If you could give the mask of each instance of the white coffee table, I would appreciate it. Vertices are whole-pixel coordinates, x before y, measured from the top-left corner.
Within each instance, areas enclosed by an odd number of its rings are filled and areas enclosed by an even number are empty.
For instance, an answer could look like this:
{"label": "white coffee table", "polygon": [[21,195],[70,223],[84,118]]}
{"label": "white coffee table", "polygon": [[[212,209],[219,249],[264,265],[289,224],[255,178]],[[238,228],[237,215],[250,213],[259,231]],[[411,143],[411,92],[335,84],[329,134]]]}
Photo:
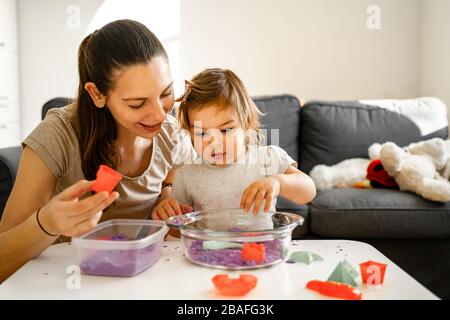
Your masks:
{"label": "white coffee table", "polygon": [[[217,293],[211,282],[212,276],[225,271],[198,266],[191,263],[183,256],[181,243],[177,241],[166,241],[162,257],[155,265],[135,277],[129,278],[80,275],[79,290],[70,266],[76,264],[76,256],[74,247],[68,244],[59,244],[50,247],[38,257],[28,263],[0,285],[0,299],[183,299],[229,299]],[[341,240],[300,240],[292,242],[290,252],[307,250],[317,253],[325,259],[321,262],[315,262],[309,265],[282,263],[271,267],[245,271],[258,277],[258,286],[242,298],[245,299],[329,299],[305,288],[306,283],[311,280],[326,280],[333,270],[337,263],[345,259],[359,271],[359,263],[371,260],[388,264],[384,284],[380,289],[371,289],[363,284],[359,287],[365,299],[438,299],[438,298],[372,246],[362,242]],[[241,272],[226,272],[235,278]]]}

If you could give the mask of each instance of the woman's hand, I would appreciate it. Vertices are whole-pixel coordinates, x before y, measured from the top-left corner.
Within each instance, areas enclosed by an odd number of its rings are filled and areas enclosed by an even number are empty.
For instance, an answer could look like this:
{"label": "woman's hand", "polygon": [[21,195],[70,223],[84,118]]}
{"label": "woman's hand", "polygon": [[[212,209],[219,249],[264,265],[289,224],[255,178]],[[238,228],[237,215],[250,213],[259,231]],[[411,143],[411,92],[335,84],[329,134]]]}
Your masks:
{"label": "woman's hand", "polygon": [[253,212],[254,214],[258,213],[261,207],[263,201],[265,201],[264,211],[269,211],[273,200],[279,195],[280,191],[280,184],[279,180],[274,177],[270,176],[270,177],[263,178],[254,182],[244,190],[241,200],[240,207],[247,211],[248,211],[253,203]]}
{"label": "woman's hand", "polygon": [[69,237],[78,236],[87,232],[96,226],[101,217],[103,210],[115,201],[120,195],[116,192],[109,193],[104,191],[79,201],[80,196],[92,190],[93,181],[82,180],[69,187],[53,198],[39,211],[39,219],[44,229],[51,234],[68,236]]}
{"label": "woman's hand", "polygon": [[191,206],[184,204],[179,204],[177,200],[173,198],[167,198],[169,199],[162,200],[157,206],[151,215],[153,220],[165,220],[172,216],[184,214],[193,211],[193,208]]}

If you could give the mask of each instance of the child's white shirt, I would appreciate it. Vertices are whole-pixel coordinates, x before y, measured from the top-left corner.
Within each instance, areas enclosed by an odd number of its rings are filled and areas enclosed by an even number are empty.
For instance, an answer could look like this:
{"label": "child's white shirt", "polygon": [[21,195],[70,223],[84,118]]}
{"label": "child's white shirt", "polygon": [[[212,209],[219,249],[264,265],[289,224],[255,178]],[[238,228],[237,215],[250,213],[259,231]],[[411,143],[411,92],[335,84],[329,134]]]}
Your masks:
{"label": "child's white shirt", "polygon": [[[297,164],[284,150],[277,146],[272,145],[270,146],[250,146],[244,156],[239,159],[236,163],[225,166],[216,166],[206,163],[200,158],[195,161],[191,164],[186,164],[176,170],[173,184],[172,195],[179,203],[188,204],[193,207],[194,211],[209,209],[239,208],[243,192],[252,183],[262,178],[276,174],[281,174],[285,172],[290,165],[297,166]],[[259,229],[268,227],[271,223],[270,214],[265,217],[260,217],[263,221],[257,223]],[[269,211],[275,211],[276,199],[273,200]]]}

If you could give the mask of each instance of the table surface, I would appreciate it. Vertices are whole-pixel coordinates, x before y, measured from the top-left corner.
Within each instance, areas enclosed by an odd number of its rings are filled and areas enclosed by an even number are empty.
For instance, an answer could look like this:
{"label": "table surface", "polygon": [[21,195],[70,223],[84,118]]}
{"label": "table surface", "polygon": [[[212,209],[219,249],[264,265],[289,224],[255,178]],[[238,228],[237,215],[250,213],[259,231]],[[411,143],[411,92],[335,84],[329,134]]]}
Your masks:
{"label": "table surface", "polygon": [[[182,300],[197,299],[231,299],[219,294],[212,285],[211,278],[218,273],[226,273],[235,278],[242,273],[249,273],[258,277],[257,287],[240,299],[273,299],[277,300],[294,299],[331,299],[305,288],[306,283],[311,280],[326,280],[340,261],[347,260],[359,271],[358,264],[370,260],[388,264],[384,281],[380,288],[374,289],[362,284],[357,288],[361,290],[364,299],[438,299],[438,298],[372,246],[362,242],[343,240],[292,240],[289,256],[294,251],[311,251],[323,257],[324,261],[317,261],[307,265],[299,263],[294,264],[282,262],[274,266],[258,269],[235,271],[221,270],[199,266],[188,261],[183,255],[182,245],[180,241],[165,241],[161,259],[151,267],[138,275],[130,278],[82,275],[76,279],[72,267],[77,264],[75,248],[69,244],[52,245],[39,256],[25,265],[8,279],[0,285],[0,299],[178,299]],[[74,283],[79,283],[78,287],[74,287]]]}

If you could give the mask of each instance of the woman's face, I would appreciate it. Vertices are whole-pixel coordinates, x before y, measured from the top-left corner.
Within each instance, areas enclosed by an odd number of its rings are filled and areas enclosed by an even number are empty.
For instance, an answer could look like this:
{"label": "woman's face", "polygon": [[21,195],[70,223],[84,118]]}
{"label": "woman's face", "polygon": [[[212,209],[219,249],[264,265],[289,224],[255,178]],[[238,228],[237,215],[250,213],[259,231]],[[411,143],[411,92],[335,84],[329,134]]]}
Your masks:
{"label": "woman's face", "polygon": [[119,135],[123,133],[150,139],[157,135],[161,127],[162,122],[166,119],[167,114],[174,105],[173,82],[170,73],[168,62],[164,57],[155,57],[147,64],[140,64],[122,69],[114,74],[116,82],[114,89],[107,96],[106,104],[117,123]]}

